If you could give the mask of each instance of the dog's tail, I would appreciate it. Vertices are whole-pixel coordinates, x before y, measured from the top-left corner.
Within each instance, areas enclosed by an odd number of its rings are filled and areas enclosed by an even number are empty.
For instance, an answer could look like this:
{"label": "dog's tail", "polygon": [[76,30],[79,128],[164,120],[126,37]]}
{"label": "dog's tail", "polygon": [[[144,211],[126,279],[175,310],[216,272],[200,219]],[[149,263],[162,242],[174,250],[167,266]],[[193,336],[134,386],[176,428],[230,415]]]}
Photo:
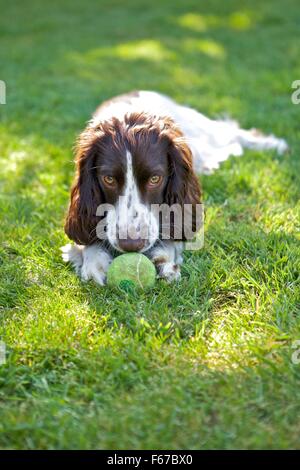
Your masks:
{"label": "dog's tail", "polygon": [[286,141],[273,135],[265,135],[258,130],[254,129],[248,130],[238,129],[237,138],[243,148],[248,148],[258,150],[268,150],[272,149],[277,150],[278,154],[282,154],[288,150],[288,145]]}

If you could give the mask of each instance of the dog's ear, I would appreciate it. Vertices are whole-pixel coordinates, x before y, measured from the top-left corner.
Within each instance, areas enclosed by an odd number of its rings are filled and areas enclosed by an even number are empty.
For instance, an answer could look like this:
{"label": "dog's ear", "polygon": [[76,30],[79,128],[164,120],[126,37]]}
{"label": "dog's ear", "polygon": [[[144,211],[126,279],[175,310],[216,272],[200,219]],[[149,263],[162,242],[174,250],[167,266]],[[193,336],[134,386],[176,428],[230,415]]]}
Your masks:
{"label": "dog's ear", "polygon": [[78,244],[89,245],[97,240],[96,227],[101,217],[96,216],[97,207],[104,202],[104,195],[99,184],[95,167],[96,165],[96,160],[99,150],[99,141],[103,135],[98,131],[90,127],[88,127],[80,136],[77,145],[77,149],[75,161],[76,165],[76,173],[71,192],[70,202],[65,222],[65,233],[74,241]]}
{"label": "dog's ear", "polygon": [[[199,181],[193,169],[193,163],[191,151],[180,131],[174,126],[170,126],[167,135],[169,140],[168,149],[169,171],[169,179],[165,191],[165,200],[169,206],[176,204],[180,206],[183,211],[182,214],[183,226],[188,223],[184,218],[184,210],[187,218],[187,214],[190,210],[192,225],[189,229],[195,233],[199,230],[202,222],[197,217],[197,205],[201,204],[202,195]],[[188,239],[183,234],[181,239],[184,240]],[[185,227],[185,233],[188,233],[188,227]]]}

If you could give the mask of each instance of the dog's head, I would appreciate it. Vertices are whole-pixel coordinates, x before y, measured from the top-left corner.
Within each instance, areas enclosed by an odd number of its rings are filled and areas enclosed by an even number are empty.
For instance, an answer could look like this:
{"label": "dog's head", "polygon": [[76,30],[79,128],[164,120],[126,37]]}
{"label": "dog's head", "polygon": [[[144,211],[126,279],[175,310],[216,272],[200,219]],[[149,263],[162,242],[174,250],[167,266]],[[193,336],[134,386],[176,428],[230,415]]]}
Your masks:
{"label": "dog's head", "polygon": [[[193,170],[191,152],[180,131],[170,118],[152,116],[146,113],[133,113],[128,115],[121,121],[115,118],[98,124],[91,122],[79,137],[76,158],[76,176],[71,192],[71,200],[65,224],[66,234],[78,244],[89,245],[101,238],[109,242],[112,247],[119,251],[146,251],[166,232],[165,227],[169,224],[171,239],[184,240],[184,217],[178,224],[172,212],[168,222],[156,209],[161,205],[183,207],[188,204],[193,209],[200,201],[200,190],[198,181]],[[193,217],[193,229],[195,229],[195,222]]]}

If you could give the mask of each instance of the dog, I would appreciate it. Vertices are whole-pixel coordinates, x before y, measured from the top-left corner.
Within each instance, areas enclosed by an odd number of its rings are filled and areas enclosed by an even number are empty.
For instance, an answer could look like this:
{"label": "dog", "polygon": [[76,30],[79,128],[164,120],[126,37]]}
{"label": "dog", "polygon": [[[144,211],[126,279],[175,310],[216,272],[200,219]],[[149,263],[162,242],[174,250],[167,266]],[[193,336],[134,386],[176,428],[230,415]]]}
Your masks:
{"label": "dog", "polygon": [[171,282],[179,280],[184,242],[192,237],[186,237],[187,216],[178,221],[170,216],[168,221],[150,209],[154,206],[189,207],[190,232],[194,235],[203,223],[196,220],[196,208],[201,204],[202,194],[197,174],[213,172],[220,164],[231,156],[242,156],[244,147],[261,150],[275,149],[280,155],[288,149],[286,141],[271,135],[263,135],[255,129],[247,130],[241,129],[236,121],[228,120],[212,120],[195,110],[177,103],[167,96],[151,91],[136,91],[110,99],[99,106],[78,139],[76,157],[76,172],[65,222],[65,233],[75,244],[69,244],[62,248],[64,261],[71,263],[83,281],[93,280],[100,285],[104,285],[109,264],[116,255],[125,252],[141,252],[151,259],[155,266],[159,277]]}

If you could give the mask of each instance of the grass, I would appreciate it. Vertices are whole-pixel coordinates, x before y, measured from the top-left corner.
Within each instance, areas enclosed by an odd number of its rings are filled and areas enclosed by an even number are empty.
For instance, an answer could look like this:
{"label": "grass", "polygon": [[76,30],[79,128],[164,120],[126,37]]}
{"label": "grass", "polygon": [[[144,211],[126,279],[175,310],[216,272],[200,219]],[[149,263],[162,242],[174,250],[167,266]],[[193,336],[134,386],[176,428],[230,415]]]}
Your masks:
{"label": "grass", "polygon": [[[76,0],[41,2],[35,0],[8,2],[0,1],[3,14],[0,18],[0,78],[7,84],[7,105],[0,105],[0,192],[1,218],[0,241],[0,336],[7,349],[6,364],[0,366],[0,447],[5,449],[186,448],[190,449],[243,448],[299,448],[299,400],[300,366],[292,362],[293,341],[300,339],[300,250],[299,235],[300,221],[299,107],[291,103],[291,83],[300,77],[299,9],[297,0],[252,1],[183,1],[107,0],[83,2]],[[59,247],[67,242],[62,226],[73,172],[72,147],[76,136],[99,102],[113,95],[137,88],[158,90],[215,117],[226,111],[246,127],[254,126],[287,138],[292,151],[282,158],[273,153],[247,152],[242,159],[232,158],[215,174],[202,178],[206,210],[205,245],[201,252],[186,252],[182,281],[176,288],[160,282],[149,294],[124,294],[80,282],[72,270],[62,263]]]}

